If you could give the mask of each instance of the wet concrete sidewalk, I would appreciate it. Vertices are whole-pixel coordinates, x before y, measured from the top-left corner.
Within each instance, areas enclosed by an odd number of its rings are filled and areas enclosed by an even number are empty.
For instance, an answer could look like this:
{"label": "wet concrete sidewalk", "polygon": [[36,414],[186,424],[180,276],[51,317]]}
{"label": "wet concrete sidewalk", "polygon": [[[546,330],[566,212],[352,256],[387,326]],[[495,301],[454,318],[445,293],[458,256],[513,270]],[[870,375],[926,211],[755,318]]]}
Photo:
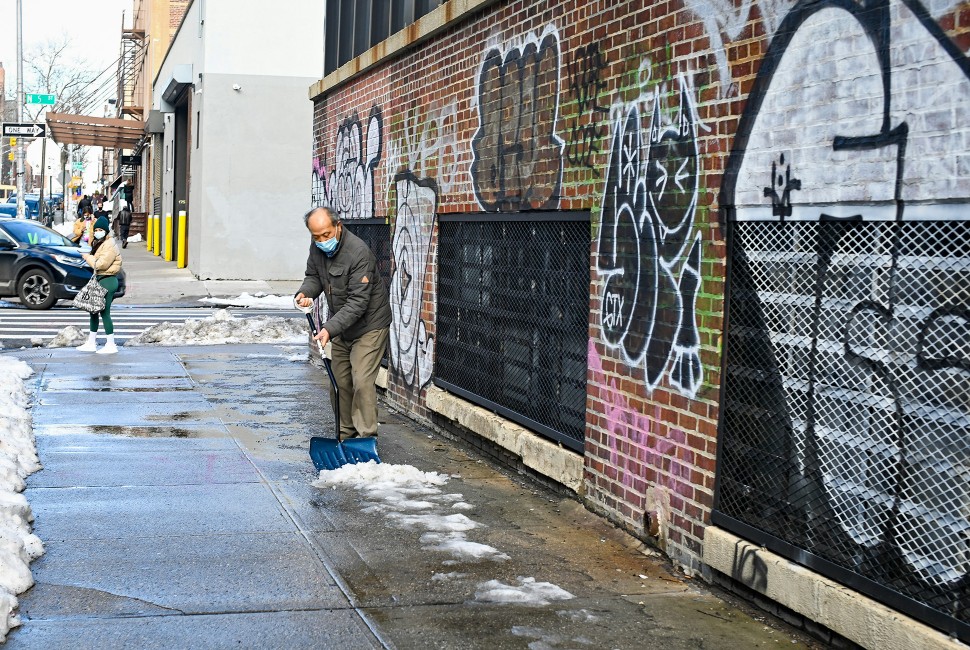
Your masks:
{"label": "wet concrete sidewalk", "polygon": [[[48,552],[32,565],[36,586],[21,596],[22,627],[10,634],[8,649],[37,648],[699,648],[816,647],[788,629],[671,571],[661,558],[649,556],[641,544],[569,500],[476,459],[450,442],[394,413],[382,412],[380,449],[383,461],[450,475],[445,491],[460,495],[473,526],[466,539],[495,548],[503,557],[468,561],[433,549],[427,533],[364,503],[365,498],[352,489],[318,489],[310,484],[316,477],[306,451],[308,436],[333,431],[323,373],[307,363],[287,360],[306,349],[268,346],[125,349],[109,358],[63,350],[26,350],[14,354],[34,367],[34,424],[43,470],[30,478],[27,495],[36,516],[35,529]],[[489,580],[516,586],[531,580],[552,583],[575,597],[543,605],[486,603],[480,596]]]}

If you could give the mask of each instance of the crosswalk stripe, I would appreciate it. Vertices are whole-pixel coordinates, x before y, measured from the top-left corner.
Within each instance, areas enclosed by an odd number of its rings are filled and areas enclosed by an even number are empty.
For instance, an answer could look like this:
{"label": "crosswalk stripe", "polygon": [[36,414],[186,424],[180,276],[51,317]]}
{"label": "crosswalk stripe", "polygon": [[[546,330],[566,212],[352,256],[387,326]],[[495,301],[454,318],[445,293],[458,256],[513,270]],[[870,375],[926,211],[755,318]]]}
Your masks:
{"label": "crosswalk stripe", "polygon": [[[87,314],[72,308],[51,310],[44,312],[15,308],[0,308],[0,340],[21,339],[51,339],[66,327],[72,325],[85,330],[90,319]],[[115,333],[120,341],[140,334],[150,327],[160,323],[175,323],[210,317],[224,307],[173,308],[173,309],[150,307],[128,306],[112,310],[112,319],[115,324]],[[228,307],[230,313],[237,318],[269,317],[302,318],[302,314],[297,310],[244,308]]]}

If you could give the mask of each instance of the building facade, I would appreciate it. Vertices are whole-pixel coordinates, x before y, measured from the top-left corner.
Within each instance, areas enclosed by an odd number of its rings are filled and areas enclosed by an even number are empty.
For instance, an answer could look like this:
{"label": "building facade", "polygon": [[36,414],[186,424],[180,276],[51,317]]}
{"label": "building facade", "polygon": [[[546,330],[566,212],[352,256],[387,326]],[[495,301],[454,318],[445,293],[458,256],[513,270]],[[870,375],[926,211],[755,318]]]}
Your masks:
{"label": "building facade", "polygon": [[[302,216],[307,207],[308,180],[305,170],[312,153],[304,133],[312,126],[312,107],[306,100],[306,88],[322,71],[323,6],[316,0],[289,3],[287,12],[264,12],[262,3],[220,3],[190,2],[153,83],[151,130],[156,133],[154,167],[159,183],[153,186],[154,213],[161,218],[160,251],[173,259],[182,246],[188,268],[201,279],[276,280],[299,279],[305,267],[301,258],[307,238]],[[263,16],[253,21],[253,11]]]}
{"label": "building facade", "polygon": [[[394,314],[389,354],[388,398],[414,416],[441,424],[457,398],[516,423],[582,472],[574,488],[587,505],[641,538],[654,540],[686,571],[730,574],[763,593],[772,589],[737,558],[733,568],[715,558],[712,539],[750,543],[967,640],[970,418],[970,120],[970,9],[966,3],[881,0],[863,5],[836,0],[774,3],[453,0],[442,3],[328,3],[328,73],[309,89],[313,105],[312,203],[331,206],[374,246],[388,278]],[[510,449],[528,439],[490,437]],[[408,17],[402,30],[386,9]],[[342,52],[333,39],[355,35]]]}

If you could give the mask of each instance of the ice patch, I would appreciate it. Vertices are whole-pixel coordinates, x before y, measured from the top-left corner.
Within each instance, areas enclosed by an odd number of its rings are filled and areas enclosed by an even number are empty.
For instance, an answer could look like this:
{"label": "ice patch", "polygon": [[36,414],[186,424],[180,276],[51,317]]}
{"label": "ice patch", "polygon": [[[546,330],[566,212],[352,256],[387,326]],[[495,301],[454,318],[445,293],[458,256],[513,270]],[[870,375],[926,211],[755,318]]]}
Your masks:
{"label": "ice patch", "polygon": [[7,632],[21,623],[15,612],[18,602],[15,596],[34,585],[28,564],[43,553],[42,541],[31,533],[32,511],[22,491],[25,487],[25,478],[42,468],[36,454],[30,414],[27,410],[29,403],[23,380],[32,374],[30,367],[21,360],[0,357],[0,644],[5,640]]}
{"label": "ice patch", "polygon": [[447,573],[434,573],[432,576],[432,581],[446,581],[456,579],[460,579],[466,577],[468,574],[456,572],[451,572]]}
{"label": "ice patch", "polygon": [[253,295],[245,292],[238,296],[233,298],[203,298],[198,301],[211,304],[262,309],[295,309],[293,297],[289,296],[268,295],[263,293],[257,293]]}
{"label": "ice patch", "polygon": [[305,320],[274,317],[235,318],[228,310],[220,310],[204,319],[190,319],[183,322],[168,322],[156,324],[125,343],[125,347],[152,345],[172,346],[189,345],[249,344],[253,343],[274,344],[304,343],[308,340]]}
{"label": "ice patch", "polygon": [[487,581],[478,585],[476,596],[476,601],[503,604],[515,604],[531,606],[545,606],[552,602],[573,599],[574,595],[551,583],[545,582],[537,582],[531,577],[518,577],[518,586],[508,585],[496,580]]}

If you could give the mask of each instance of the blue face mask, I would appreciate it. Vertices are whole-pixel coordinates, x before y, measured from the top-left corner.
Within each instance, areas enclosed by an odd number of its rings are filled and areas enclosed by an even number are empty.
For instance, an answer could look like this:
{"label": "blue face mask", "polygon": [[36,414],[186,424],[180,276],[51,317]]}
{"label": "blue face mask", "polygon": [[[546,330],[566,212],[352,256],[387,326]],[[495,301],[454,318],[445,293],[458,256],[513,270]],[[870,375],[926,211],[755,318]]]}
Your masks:
{"label": "blue face mask", "polygon": [[332,237],[332,238],[323,242],[315,242],[316,247],[329,257],[333,256],[338,248],[339,242],[336,237]]}

